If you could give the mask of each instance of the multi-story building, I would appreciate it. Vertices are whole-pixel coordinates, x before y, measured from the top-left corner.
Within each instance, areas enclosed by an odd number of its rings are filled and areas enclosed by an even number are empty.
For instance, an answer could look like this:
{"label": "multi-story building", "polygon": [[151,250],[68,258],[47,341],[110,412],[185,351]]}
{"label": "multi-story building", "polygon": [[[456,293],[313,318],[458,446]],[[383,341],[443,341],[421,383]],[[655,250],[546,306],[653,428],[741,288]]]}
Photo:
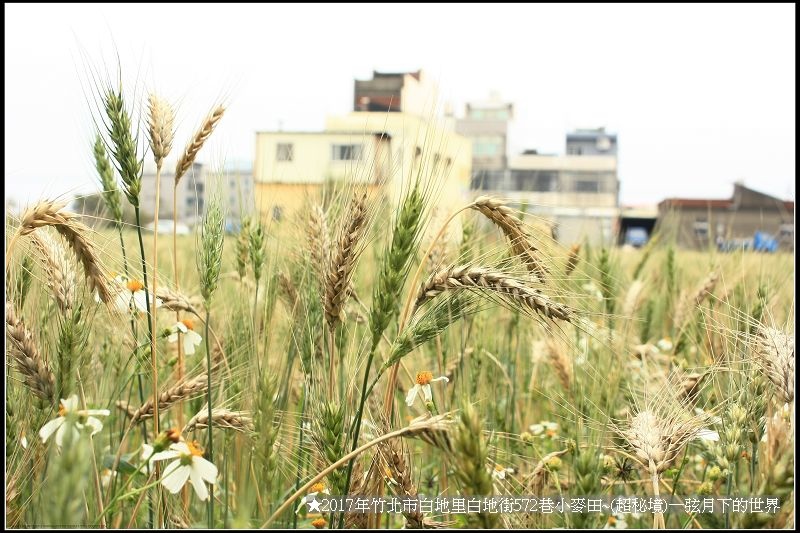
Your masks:
{"label": "multi-story building", "polygon": [[733,196],[728,199],[709,199],[667,198],[658,204],[659,213],[658,224],[662,231],[669,232],[680,246],[698,249],[717,247],[725,249],[733,247],[741,248],[751,246],[757,232],[767,235],[777,240],[782,248],[794,249],[794,202],[781,199],[753,190],[738,182],[734,187]]}
{"label": "multi-story building", "polygon": [[619,182],[617,176],[616,135],[607,134],[603,129],[593,130],[578,130],[567,135],[566,155],[540,154],[535,150],[528,150],[509,159],[507,172],[486,175],[479,183],[473,182],[474,194],[492,194],[506,198],[518,206],[525,205],[528,212],[550,220],[555,238],[566,243],[574,243],[586,239],[590,242],[610,244],[613,240],[616,222],[619,212]]}
{"label": "multi-story building", "polygon": [[309,196],[320,190],[326,182],[346,179],[381,188],[391,202],[396,200],[408,178],[420,175],[435,186],[441,207],[454,206],[466,198],[471,166],[470,145],[465,138],[446,128],[443,123],[404,113],[368,112],[355,112],[345,116],[327,118],[325,130],[320,132],[299,132],[269,131],[257,133],[254,172],[259,210],[275,219],[300,208]]}
{"label": "multi-story building", "polygon": [[454,131],[451,123],[436,116],[437,89],[421,71],[409,73],[373,73],[373,80],[355,81],[354,112],[347,115],[328,117],[323,131],[309,132],[265,131],[256,133],[256,153],[254,165],[257,205],[264,215],[279,218],[300,208],[310,195],[318,193],[328,182],[346,179],[381,189],[389,201],[396,201],[409,178],[420,176],[434,189],[441,207],[455,206],[467,197],[471,167],[471,148],[468,140]]}
{"label": "multi-story building", "polygon": [[513,103],[503,102],[497,93],[491,93],[489,101],[479,102],[471,102],[466,104],[465,117],[456,121],[456,132],[468,138],[472,144],[472,167],[471,188],[480,190],[482,183],[498,182],[502,180],[507,169],[508,131],[508,123],[513,117]]}
{"label": "multi-story building", "polygon": [[617,135],[606,133],[603,127],[595,129],[579,129],[567,134],[566,143],[566,155],[584,155],[617,156]]}
{"label": "multi-story building", "polygon": [[[159,197],[159,219],[173,219],[173,193],[177,192],[178,221],[188,225],[194,225],[202,215],[213,187],[218,186],[226,209],[226,218],[229,224],[237,224],[243,216],[253,212],[253,196],[254,190],[252,170],[245,168],[228,168],[219,175],[211,175],[202,164],[195,162],[179,182],[177,188],[174,187],[174,165],[165,165],[162,170]],[[143,221],[152,220],[155,214],[156,182],[155,169],[146,165],[142,178],[142,190],[140,198],[140,205]]]}
{"label": "multi-story building", "polygon": [[427,76],[422,70],[408,73],[383,73],[373,70],[373,78],[369,80],[355,80],[353,110],[363,112],[399,112],[429,117],[438,99],[438,88]]}

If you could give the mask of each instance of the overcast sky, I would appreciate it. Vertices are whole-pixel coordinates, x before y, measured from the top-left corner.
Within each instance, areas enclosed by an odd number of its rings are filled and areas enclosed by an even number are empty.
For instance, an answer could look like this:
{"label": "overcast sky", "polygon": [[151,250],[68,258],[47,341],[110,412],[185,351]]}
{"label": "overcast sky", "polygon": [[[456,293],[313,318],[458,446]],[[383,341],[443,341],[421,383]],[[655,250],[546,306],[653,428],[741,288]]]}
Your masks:
{"label": "overcast sky", "polygon": [[729,198],[734,180],[783,198],[794,198],[795,150],[795,5],[458,5],[363,4],[355,5],[5,5],[5,194],[22,203],[49,196],[88,191],[96,187],[90,149],[93,131],[86,79],[91,67],[115,75],[118,52],[126,79],[136,80],[139,91],[156,90],[179,104],[177,146],[181,147],[213,102],[223,97],[231,106],[200,160],[253,161],[256,130],[322,130],[325,116],[351,112],[354,78],[369,79],[373,70],[410,71],[422,68],[439,81],[442,101],[451,103],[460,117],[465,101],[486,99],[493,89],[515,105],[516,115],[510,130],[510,154],[534,147],[541,152],[563,153],[565,133],[572,128],[603,126],[618,134],[621,199],[624,204],[653,204],[667,196]]}

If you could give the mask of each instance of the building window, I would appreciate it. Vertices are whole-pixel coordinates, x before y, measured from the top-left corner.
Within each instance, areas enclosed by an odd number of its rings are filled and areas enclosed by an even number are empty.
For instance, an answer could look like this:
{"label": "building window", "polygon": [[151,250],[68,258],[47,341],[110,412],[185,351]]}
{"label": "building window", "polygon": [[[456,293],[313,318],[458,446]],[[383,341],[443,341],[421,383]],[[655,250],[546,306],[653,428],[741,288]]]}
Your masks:
{"label": "building window", "polygon": [[278,143],[276,157],[277,161],[293,161],[293,144],[289,143]]}
{"label": "building window", "polygon": [[362,145],[358,144],[350,144],[342,145],[336,144],[332,146],[332,160],[337,161],[360,160],[362,155]]}
{"label": "building window", "polygon": [[496,136],[479,136],[474,139],[473,146],[473,156],[483,157],[491,157],[501,155],[503,142],[503,138]]}
{"label": "building window", "polygon": [[579,180],[575,181],[574,188],[575,192],[592,193],[599,193],[599,182],[595,180]]}
{"label": "building window", "polygon": [[495,111],[488,113],[490,118],[496,120],[507,120],[508,118],[508,111],[504,109],[493,110]]}
{"label": "building window", "polygon": [[693,227],[695,237],[700,238],[708,238],[709,232],[709,224],[707,220],[703,219],[699,219],[694,222]]}
{"label": "building window", "polygon": [[275,205],[272,209],[272,216],[273,220],[278,221],[282,220],[283,210],[282,206]]}
{"label": "building window", "polygon": [[785,238],[792,239],[794,235],[794,224],[780,224],[779,234],[780,238]]}
{"label": "building window", "polygon": [[582,153],[582,148],[579,146],[568,146],[567,153],[569,155],[581,155]]}
{"label": "building window", "polygon": [[512,173],[512,181],[510,186],[517,190],[524,191],[547,192],[552,192],[557,191],[558,183],[558,172],[554,171],[532,170],[514,170]]}
{"label": "building window", "polygon": [[608,137],[602,136],[597,138],[596,145],[597,150],[601,152],[607,151],[611,149],[611,141]]}

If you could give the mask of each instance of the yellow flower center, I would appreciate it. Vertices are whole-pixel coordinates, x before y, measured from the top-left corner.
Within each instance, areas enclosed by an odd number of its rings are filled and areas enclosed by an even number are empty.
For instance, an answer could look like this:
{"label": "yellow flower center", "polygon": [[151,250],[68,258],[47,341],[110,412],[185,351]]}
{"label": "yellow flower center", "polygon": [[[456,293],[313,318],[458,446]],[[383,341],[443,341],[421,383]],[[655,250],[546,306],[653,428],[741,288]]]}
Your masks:
{"label": "yellow flower center", "polygon": [[320,482],[313,485],[312,486],[310,490],[310,493],[318,493],[323,492],[325,488],[324,484]]}
{"label": "yellow flower center", "polygon": [[432,372],[428,371],[417,372],[416,383],[420,385],[425,385],[430,384],[433,378]]}
{"label": "yellow flower center", "polygon": [[613,526],[616,524],[617,520],[614,516],[609,516],[608,520],[608,524],[612,526]]}
{"label": "yellow flower center", "polygon": [[202,448],[196,440],[190,442],[186,442],[189,449],[192,456],[200,456],[200,458],[203,454],[203,450]]}
{"label": "yellow flower center", "polygon": [[66,408],[62,402],[59,402],[58,416],[61,417],[65,417],[67,413],[67,409]]}
{"label": "yellow flower center", "polygon": [[180,322],[188,329],[193,331],[194,329],[194,324],[192,320],[188,319],[182,319]]}
{"label": "yellow flower center", "polygon": [[502,465],[498,464],[496,466],[495,464],[495,469],[497,472],[501,472],[505,470],[505,469]]}
{"label": "yellow flower center", "polygon": [[324,528],[327,524],[326,520],[323,518],[318,518],[311,522],[311,525],[315,527],[316,529],[320,529]]}
{"label": "yellow flower center", "polygon": [[555,437],[557,434],[555,430],[549,429],[546,431],[546,435],[549,437]]}
{"label": "yellow flower center", "polygon": [[138,292],[138,291],[143,289],[144,287],[143,283],[137,280],[131,280],[127,282],[127,287],[129,291],[133,293]]}

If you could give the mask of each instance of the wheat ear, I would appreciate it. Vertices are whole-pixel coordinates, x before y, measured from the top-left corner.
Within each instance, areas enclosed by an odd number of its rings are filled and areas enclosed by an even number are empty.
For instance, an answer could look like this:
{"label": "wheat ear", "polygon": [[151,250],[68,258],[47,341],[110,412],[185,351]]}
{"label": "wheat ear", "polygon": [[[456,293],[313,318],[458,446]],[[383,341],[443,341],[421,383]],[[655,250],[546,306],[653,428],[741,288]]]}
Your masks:
{"label": "wheat ear", "polygon": [[191,167],[198,153],[212,133],[225,112],[224,106],[220,105],[212,110],[207,116],[202,125],[197,131],[185,148],[177,162],[175,174],[175,184],[177,185],[181,179]]}
{"label": "wheat ear", "polygon": [[464,265],[445,268],[435,273],[424,282],[417,293],[415,309],[445,291],[462,289],[488,291],[497,293],[505,297],[510,302],[521,307],[534,311],[546,317],[559,319],[567,322],[571,321],[572,311],[564,305],[554,302],[547,296],[523,284],[506,273],[488,268]]}
{"label": "wheat ear", "polygon": [[17,368],[24,377],[24,381],[33,394],[40,398],[50,405],[54,404],[54,388],[55,378],[47,363],[41,355],[33,339],[32,334],[25,325],[21,318],[17,318],[12,304],[6,301],[6,310],[7,333],[12,342],[10,353],[17,364]]}
{"label": "wheat ear", "polygon": [[530,236],[526,230],[522,221],[516,217],[513,209],[504,204],[501,200],[487,196],[480,196],[470,206],[481,213],[499,228],[510,241],[512,252],[519,257],[522,262],[531,273],[535,274],[539,281],[544,282],[548,270],[536,255],[538,251],[534,245]]}
{"label": "wheat ear", "polygon": [[52,201],[43,201],[26,210],[22,216],[20,224],[15,235],[12,240],[30,234],[40,227],[51,226],[65,239],[82,265],[89,286],[92,291],[96,291],[102,302],[109,303],[113,299],[114,295],[108,285],[106,276],[103,271],[98,254],[87,235],[90,229],[77,220],[79,216],[62,210],[65,204]]}

